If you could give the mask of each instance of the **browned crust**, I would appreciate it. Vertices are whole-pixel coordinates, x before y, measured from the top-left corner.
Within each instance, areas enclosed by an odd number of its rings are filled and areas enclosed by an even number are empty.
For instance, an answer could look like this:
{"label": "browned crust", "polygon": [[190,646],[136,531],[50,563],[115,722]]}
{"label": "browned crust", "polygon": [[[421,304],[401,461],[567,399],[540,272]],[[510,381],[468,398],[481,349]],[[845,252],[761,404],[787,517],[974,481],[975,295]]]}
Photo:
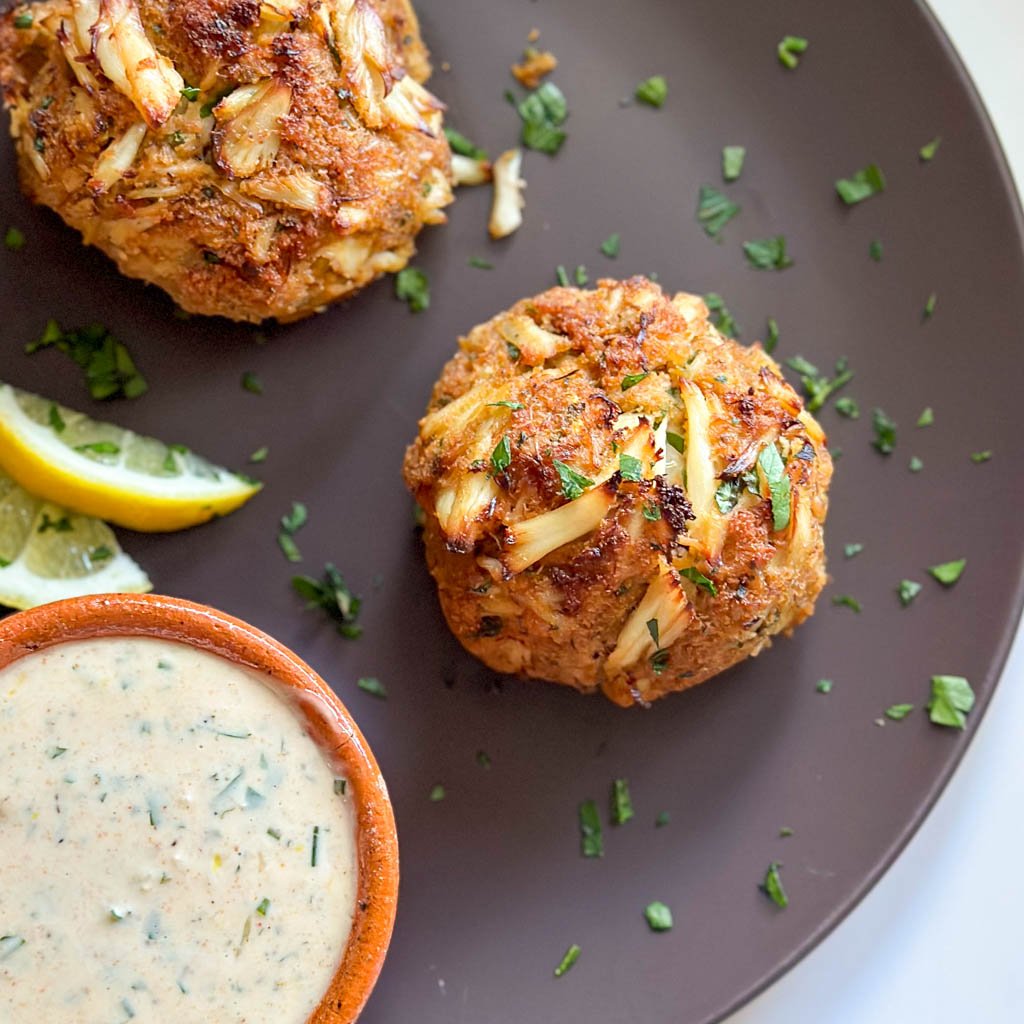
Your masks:
{"label": "browned crust", "polygon": [[63,643],[107,636],[154,637],[183,643],[209,652],[271,677],[288,695],[305,720],[310,735],[347,778],[357,811],[357,843],[359,870],[356,911],[346,950],[329,988],[307,1024],[351,1024],[356,1020],[380,973],[392,933],[397,903],[399,872],[398,847],[393,812],[379,767],[350,713],[324,681],[292,652],[256,628],[214,609],[180,599],[156,595],[117,595],[85,596],[41,606],[0,621],[0,669],[33,652]]}
{"label": "browned crust", "polygon": [[[259,0],[136,0],[148,40],[188,86],[202,89],[197,101],[180,103],[168,119],[150,127],[130,168],[109,188],[99,191],[93,177],[100,155],[142,118],[133,101],[104,74],[94,53],[76,59],[93,76],[94,86],[79,84],[60,42],[72,0],[47,0],[14,8],[0,19],[0,87],[12,117],[22,185],[30,198],[57,211],[65,221],[117,262],[123,273],[160,285],[184,310],[257,322],[270,317],[293,321],[357,291],[383,273],[400,270],[415,252],[414,239],[424,225],[444,222],[443,208],[450,200],[450,155],[436,103],[416,127],[387,110],[382,121],[362,103],[362,92],[374,78],[357,74],[360,63],[325,26],[333,0],[279,0],[295,4],[292,20],[268,24]],[[290,105],[277,127],[281,142],[271,161],[239,178],[217,156],[217,140],[210,137],[213,120],[199,112],[240,86],[270,79],[290,88]],[[391,88],[429,76],[429,59],[410,0],[357,0],[357,7],[383,26]],[[300,194],[300,206],[278,197],[295,193],[296,174],[312,185]],[[33,27],[16,29],[15,16],[30,10]]]}
{"label": "browned crust", "polygon": [[[760,650],[807,618],[825,581],[823,530],[832,465],[822,431],[761,346],[744,347],[717,334],[701,301],[689,295],[670,299],[647,280],[604,281],[593,292],[559,287],[524,301],[470,332],[437,381],[420,435],[407,451],[405,481],[425,513],[425,551],[448,623],[465,647],[493,668],[593,691],[599,688],[619,704],[642,702],[695,685]],[[718,520],[690,507],[691,487],[610,479],[615,503],[597,528],[553,550],[523,571],[508,571],[519,524],[567,504],[553,461],[558,459],[593,480],[616,458],[623,436],[612,429],[621,413],[668,413],[673,433],[686,423],[680,388],[688,381],[699,390],[710,412],[708,443],[716,472],[715,486],[749,472],[768,438],[784,454],[794,509],[786,530],[774,531],[771,503],[757,479],[717,534],[707,525]],[[662,566],[693,567],[715,584],[717,596],[682,576],[690,621],[659,672],[647,657],[627,673],[607,671],[608,660],[625,624]],[[443,526],[437,500],[460,481],[493,477],[492,498],[457,534]],[[546,359],[516,358],[508,343],[510,319],[521,318],[556,336],[558,352]],[[523,408],[487,407],[460,429],[431,433],[434,416],[476,389],[487,390],[486,402],[513,401]],[[478,437],[510,438],[511,464],[495,476]],[[657,510],[655,522],[638,514],[644,509]],[[624,379],[647,374],[624,391]]]}

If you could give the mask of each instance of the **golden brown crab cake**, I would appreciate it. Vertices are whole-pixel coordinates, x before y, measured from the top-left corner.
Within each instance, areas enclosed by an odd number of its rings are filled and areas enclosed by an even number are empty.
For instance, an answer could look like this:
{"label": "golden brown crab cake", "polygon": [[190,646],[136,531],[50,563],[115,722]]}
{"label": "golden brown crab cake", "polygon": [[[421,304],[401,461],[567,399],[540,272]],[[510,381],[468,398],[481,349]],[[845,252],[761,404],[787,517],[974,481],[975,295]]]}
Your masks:
{"label": "golden brown crab cake", "polygon": [[414,239],[424,225],[441,223],[450,198],[450,152],[442,130],[442,104],[421,85],[431,70],[409,0],[44,0],[15,6],[0,21],[0,84],[11,116],[23,187],[31,198],[52,208],[128,275],[158,284],[187,311],[249,321],[298,319],[358,290],[383,273],[401,270],[414,252]]}
{"label": "golden brown crab cake", "polygon": [[602,280],[594,291],[556,287],[473,329],[443,371],[405,462],[405,481],[423,510],[426,553],[448,624],[465,647],[494,669],[602,692],[620,705],[641,704],[700,682],[760,650],[808,617],[825,582],[823,531],[832,466],[822,430],[761,346],[744,347],[718,333],[701,298],[683,293],[669,299],[656,284],[639,277],[626,281]]}

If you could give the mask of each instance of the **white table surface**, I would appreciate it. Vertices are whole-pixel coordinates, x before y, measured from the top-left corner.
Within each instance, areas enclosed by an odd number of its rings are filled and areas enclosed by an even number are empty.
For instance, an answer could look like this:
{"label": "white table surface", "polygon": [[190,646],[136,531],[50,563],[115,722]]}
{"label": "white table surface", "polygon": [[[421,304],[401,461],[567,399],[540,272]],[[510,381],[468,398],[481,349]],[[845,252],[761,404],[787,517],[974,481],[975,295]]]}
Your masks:
{"label": "white table surface", "polygon": [[[1021,928],[1024,921],[1024,751],[1019,724],[1024,721],[1024,628],[1019,630],[1003,679],[962,763],[925,824],[883,879],[852,914],[803,962],[748,1006],[730,1018],[726,1024],[1018,1024],[1024,1020],[1024,964]],[[1020,190],[1024,188],[1024,57],[1024,0],[931,0],[931,4],[969,69],[999,133]]]}

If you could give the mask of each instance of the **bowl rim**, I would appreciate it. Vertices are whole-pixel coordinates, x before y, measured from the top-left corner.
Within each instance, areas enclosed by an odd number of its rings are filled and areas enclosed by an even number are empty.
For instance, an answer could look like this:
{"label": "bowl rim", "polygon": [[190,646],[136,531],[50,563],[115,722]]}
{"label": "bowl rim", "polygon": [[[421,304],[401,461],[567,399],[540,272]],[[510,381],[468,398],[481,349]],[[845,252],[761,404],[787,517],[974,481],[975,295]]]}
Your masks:
{"label": "bowl rim", "polygon": [[241,620],[203,604],[162,595],[104,594],[67,599],[18,612],[0,621],[0,670],[31,653],[69,642],[104,637],[147,637],[181,642],[269,676],[282,687],[316,743],[345,773],[356,811],[358,879],[353,921],[344,953],[328,988],[306,1024],[351,1024],[358,1018],[379,976],[391,938],[396,913],[399,878],[398,842],[393,810],[379,766],[350,712],[322,678],[292,651],[262,631]]}

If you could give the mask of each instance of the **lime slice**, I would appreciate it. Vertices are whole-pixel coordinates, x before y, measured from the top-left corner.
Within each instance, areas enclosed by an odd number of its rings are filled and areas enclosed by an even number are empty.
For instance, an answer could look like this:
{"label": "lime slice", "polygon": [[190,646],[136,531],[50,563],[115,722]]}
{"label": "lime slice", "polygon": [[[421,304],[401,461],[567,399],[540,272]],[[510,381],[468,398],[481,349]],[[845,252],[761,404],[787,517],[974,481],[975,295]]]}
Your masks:
{"label": "lime slice", "polygon": [[4,474],[0,472],[0,604],[19,609],[86,594],[124,592],[141,593],[152,589],[147,575],[120,547],[112,530],[100,520],[75,514],[62,507],[35,498]]}
{"label": "lime slice", "polygon": [[141,531],[170,531],[189,527],[235,510],[258,491],[261,485],[213,464],[180,445],[168,445],[108,423],[99,422],[38,396],[0,383],[0,468],[34,495],[94,517]]}

